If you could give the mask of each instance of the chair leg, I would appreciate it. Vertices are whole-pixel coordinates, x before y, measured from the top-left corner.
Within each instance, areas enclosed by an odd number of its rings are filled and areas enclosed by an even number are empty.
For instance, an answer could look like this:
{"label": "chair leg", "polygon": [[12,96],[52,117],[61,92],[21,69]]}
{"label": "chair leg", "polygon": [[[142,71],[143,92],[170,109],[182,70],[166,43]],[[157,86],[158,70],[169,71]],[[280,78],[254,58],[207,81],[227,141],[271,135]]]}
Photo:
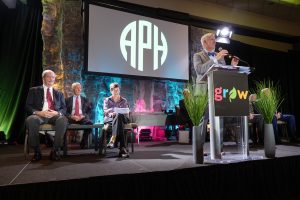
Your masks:
{"label": "chair leg", "polygon": [[126,130],[123,130],[123,133],[125,131],[125,136],[124,140],[125,138],[124,144],[125,142],[125,147],[127,150],[128,152],[128,142],[129,144],[128,139],[128,131]]}
{"label": "chair leg", "polygon": [[24,149],[24,154],[25,160],[28,160],[29,154],[29,146],[28,142],[29,138],[28,139],[29,135],[28,137],[28,131],[27,129],[25,134]]}
{"label": "chair leg", "polygon": [[[98,141],[97,141],[99,145],[98,144],[99,148],[99,155],[105,155],[106,153],[106,132],[103,128],[100,133],[100,137]],[[98,134],[97,132],[96,134]]]}
{"label": "chair leg", "polygon": [[138,140],[140,140],[139,137],[139,131],[137,127],[137,133],[138,143],[138,145],[140,141]]}
{"label": "chair leg", "polygon": [[131,148],[133,154],[134,152],[134,138],[135,140],[134,135],[134,131],[135,130],[131,129],[131,135],[130,133],[131,139]]}
{"label": "chair leg", "polygon": [[67,131],[64,136],[63,149],[63,156],[67,156],[68,152],[67,151],[67,144],[68,146],[67,141]]}

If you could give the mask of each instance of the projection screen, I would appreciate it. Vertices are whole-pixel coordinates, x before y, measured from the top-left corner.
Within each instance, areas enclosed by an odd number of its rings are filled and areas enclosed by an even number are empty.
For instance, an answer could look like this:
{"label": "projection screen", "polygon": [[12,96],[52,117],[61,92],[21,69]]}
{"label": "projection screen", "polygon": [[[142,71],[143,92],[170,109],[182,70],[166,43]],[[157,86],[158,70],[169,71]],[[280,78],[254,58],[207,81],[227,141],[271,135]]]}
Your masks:
{"label": "projection screen", "polygon": [[88,37],[85,60],[85,67],[88,72],[97,72],[107,74],[117,75],[138,76],[168,79],[189,80],[188,26],[181,24],[171,22],[138,15],[96,5],[88,4],[89,8],[88,17]]}

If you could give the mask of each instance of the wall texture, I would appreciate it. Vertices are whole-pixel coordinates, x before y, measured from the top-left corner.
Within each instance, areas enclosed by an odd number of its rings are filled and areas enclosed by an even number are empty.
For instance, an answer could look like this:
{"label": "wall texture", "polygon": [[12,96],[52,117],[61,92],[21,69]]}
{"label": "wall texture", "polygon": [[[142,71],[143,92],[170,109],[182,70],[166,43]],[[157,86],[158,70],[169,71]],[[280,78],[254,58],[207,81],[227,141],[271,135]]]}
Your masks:
{"label": "wall texture", "polygon": [[82,83],[83,89],[83,95],[88,97],[93,104],[94,108],[92,119],[96,122],[102,122],[103,118],[103,99],[110,95],[109,88],[109,84],[116,81],[121,85],[121,95],[127,99],[130,105],[131,111],[161,111],[161,105],[165,104],[168,110],[175,110],[175,106],[182,97],[182,91],[185,83],[181,82],[167,80],[149,79],[145,80],[141,79],[126,78],[105,76],[85,74],[83,70],[84,43],[83,38],[83,22],[81,12],[81,1],[53,0],[43,0],[43,17],[42,34],[44,43],[43,60],[43,68],[55,71],[57,75],[57,79],[55,87],[62,91],[67,97],[72,95],[71,86],[72,82],[78,82]]}

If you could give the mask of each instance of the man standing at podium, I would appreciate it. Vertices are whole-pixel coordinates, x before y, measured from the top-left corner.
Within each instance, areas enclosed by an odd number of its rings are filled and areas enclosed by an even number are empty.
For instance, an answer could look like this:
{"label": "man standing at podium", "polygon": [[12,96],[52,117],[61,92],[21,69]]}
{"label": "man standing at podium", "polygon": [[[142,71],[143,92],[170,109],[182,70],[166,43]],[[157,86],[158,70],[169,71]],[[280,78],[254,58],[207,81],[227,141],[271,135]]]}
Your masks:
{"label": "man standing at podium", "polygon": [[[201,38],[201,42],[203,49],[203,50],[194,54],[193,59],[194,68],[196,72],[197,75],[196,84],[205,84],[206,86],[206,82],[200,81],[203,76],[213,64],[227,65],[226,64],[224,58],[226,56],[229,54],[227,50],[223,49],[222,49],[218,52],[215,51],[216,42],[215,35],[214,33],[206,33],[208,34],[204,34]],[[239,61],[237,57],[232,57],[231,63],[232,67],[237,65]]]}
{"label": "man standing at podium", "polygon": [[[216,43],[215,34],[213,33],[205,33],[201,38],[201,42],[203,50],[194,54],[193,56],[193,60],[194,68],[196,72],[197,76],[196,81],[196,86],[195,90],[197,95],[198,92],[201,93],[201,91],[207,91],[207,81],[205,80],[206,81],[201,80],[203,76],[209,69],[212,65],[217,64],[222,65],[226,65],[226,63],[224,59],[224,57],[229,55],[228,51],[224,49],[219,48],[219,52],[216,52],[215,47],[216,49]],[[209,117],[209,113],[208,106],[207,107],[204,116],[204,120],[203,124],[206,129]],[[231,61],[231,65],[236,67],[239,61],[239,59],[238,58],[234,56]],[[223,141],[223,137],[221,134],[221,141]]]}

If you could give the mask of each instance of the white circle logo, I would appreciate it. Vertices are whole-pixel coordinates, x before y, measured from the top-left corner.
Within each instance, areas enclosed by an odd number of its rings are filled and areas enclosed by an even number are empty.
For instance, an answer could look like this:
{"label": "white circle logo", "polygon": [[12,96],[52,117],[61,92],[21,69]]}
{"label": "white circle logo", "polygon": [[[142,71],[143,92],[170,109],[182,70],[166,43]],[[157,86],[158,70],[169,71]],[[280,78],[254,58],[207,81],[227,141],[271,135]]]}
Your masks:
{"label": "white circle logo", "polygon": [[[123,30],[120,37],[120,47],[123,57],[127,62],[130,57],[130,66],[140,71],[144,71],[144,50],[151,50],[153,57],[153,70],[157,70],[161,66],[162,66],[166,59],[168,52],[168,48],[167,41],[163,33],[159,31],[157,26],[148,21],[142,20],[134,21],[128,24]],[[127,49],[129,49],[129,56],[128,54]]]}

